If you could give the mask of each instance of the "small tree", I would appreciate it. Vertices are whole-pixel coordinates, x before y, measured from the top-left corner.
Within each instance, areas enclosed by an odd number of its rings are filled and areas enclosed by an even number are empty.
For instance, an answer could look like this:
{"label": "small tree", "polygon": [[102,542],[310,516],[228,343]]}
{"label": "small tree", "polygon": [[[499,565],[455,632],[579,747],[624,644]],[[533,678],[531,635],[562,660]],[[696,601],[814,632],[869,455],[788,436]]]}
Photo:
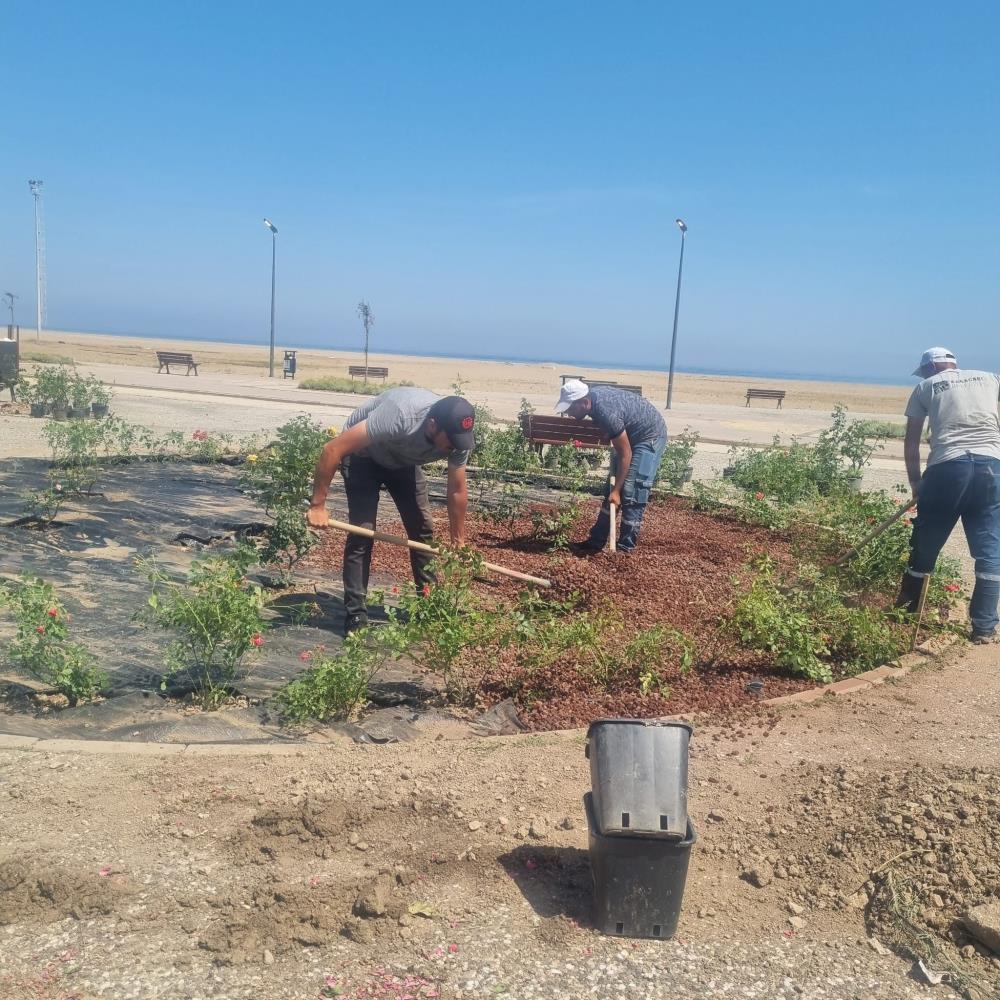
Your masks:
{"label": "small tree", "polygon": [[367,385],[368,358],[369,350],[369,339],[370,329],[374,324],[374,317],[368,302],[362,300],[358,305],[357,309],[358,315],[362,322],[364,330],[365,377],[364,381]]}

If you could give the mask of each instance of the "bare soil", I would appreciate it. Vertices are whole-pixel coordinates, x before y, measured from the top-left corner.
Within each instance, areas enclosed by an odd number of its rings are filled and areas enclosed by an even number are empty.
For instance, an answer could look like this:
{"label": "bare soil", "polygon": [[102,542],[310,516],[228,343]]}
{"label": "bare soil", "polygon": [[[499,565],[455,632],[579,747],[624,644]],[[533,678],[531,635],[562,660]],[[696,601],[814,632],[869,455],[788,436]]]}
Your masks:
{"label": "bare soil", "polygon": [[[484,708],[513,696],[522,719],[533,730],[576,728],[604,716],[656,717],[667,714],[756,712],[761,699],[799,691],[812,684],[775,668],[766,655],[744,649],[719,627],[736,593],[750,575],[739,566],[767,554],[779,564],[790,562],[789,542],[781,534],[692,510],[683,500],[669,499],[648,506],[638,547],[631,554],[600,553],[583,557],[567,552],[551,553],[531,536],[528,516],[519,519],[510,537],[472,513],[469,518],[468,541],[491,562],[553,581],[545,596],[559,602],[577,596],[580,607],[590,610],[613,609],[635,630],[663,624],[680,630],[696,644],[696,664],[687,672],[676,662],[663,664],[657,675],[663,690],[640,694],[634,671],[627,670],[606,686],[589,679],[570,653],[543,670],[527,675],[501,654],[487,672],[480,696]],[[343,536],[332,532],[304,563],[307,571],[339,574],[342,570]],[[406,549],[376,543],[372,569],[402,582],[411,574]],[[497,574],[477,584],[482,598],[513,603],[525,585]],[[585,502],[572,540],[583,541],[600,506],[597,500]],[[447,515],[436,511],[437,537],[447,537]],[[389,519],[379,530],[402,535],[402,525]],[[747,688],[751,681],[763,682],[763,689]]]}
{"label": "bare soil", "polygon": [[603,937],[591,927],[587,836],[580,802],[589,780],[580,731],[419,744],[307,746],[292,756],[254,757],[241,748],[220,756],[84,755],[0,749],[0,998],[6,999],[313,1000],[323,995],[354,997],[678,997],[918,998],[927,994],[883,891],[889,871],[913,901],[916,925],[935,947],[940,969],[956,968],[968,997],[996,996],[1000,959],[970,937],[961,920],[966,907],[999,898],[1000,753],[994,720],[1000,707],[994,650],[978,646],[893,685],[787,712],[772,726],[700,726],[692,743],[690,808],[698,832],[678,935],[667,943]]}

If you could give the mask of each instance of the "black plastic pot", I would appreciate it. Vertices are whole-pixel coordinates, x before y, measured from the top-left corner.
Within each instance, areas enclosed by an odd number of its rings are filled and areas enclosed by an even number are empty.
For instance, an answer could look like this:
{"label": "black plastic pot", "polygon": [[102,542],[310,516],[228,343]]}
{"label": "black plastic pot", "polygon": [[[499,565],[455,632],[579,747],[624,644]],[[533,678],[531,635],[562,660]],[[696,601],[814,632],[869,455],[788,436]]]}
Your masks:
{"label": "black plastic pot", "polygon": [[669,939],[676,933],[685,889],[691,850],[697,838],[693,825],[688,821],[687,835],[682,841],[641,837],[605,836],[598,831],[590,792],[583,796],[589,831],[589,855],[594,888],[593,917],[595,928],[606,935],[640,938]]}
{"label": "black plastic pot", "polygon": [[47,412],[47,406],[43,403],[30,403],[30,414],[32,417],[41,418],[45,416]]}
{"label": "black plastic pot", "polygon": [[50,412],[53,418],[57,420],[63,420],[67,419],[69,412],[69,407],[65,404],[52,404]]}
{"label": "black plastic pot", "polygon": [[103,418],[107,416],[109,408],[109,405],[105,403],[95,403],[97,402],[91,404],[91,410],[94,418]]}

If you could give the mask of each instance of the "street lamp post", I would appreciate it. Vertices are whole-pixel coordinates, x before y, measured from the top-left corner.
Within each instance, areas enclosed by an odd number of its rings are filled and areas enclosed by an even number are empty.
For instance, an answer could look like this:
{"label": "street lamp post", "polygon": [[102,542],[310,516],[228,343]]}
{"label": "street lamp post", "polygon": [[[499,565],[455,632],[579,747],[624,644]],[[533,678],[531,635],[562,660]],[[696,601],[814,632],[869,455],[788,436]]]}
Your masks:
{"label": "street lamp post", "polygon": [[276,242],[277,230],[271,221],[265,218],[264,223],[272,235],[272,264],[271,287],[270,334],[269,377],[274,378],[275,331],[275,284],[276,262]]}
{"label": "street lamp post", "polygon": [[7,306],[10,312],[10,323],[12,328],[16,325],[14,309],[14,303],[18,296],[11,292],[5,291],[2,296],[6,301]]}
{"label": "street lamp post", "polygon": [[675,220],[681,232],[681,245],[679,262],[672,336],[666,404],[666,409],[671,409],[675,364],[680,295],[685,239],[687,227],[684,221],[679,218]]}

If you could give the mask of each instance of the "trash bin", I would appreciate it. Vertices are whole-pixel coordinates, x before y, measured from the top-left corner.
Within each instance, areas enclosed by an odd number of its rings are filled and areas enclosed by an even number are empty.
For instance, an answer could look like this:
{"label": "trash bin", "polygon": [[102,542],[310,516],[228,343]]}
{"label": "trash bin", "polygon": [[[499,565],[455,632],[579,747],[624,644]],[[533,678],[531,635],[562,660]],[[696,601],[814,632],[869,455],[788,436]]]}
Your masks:
{"label": "trash bin", "polygon": [[296,354],[296,350],[286,350],[284,353],[283,374],[283,378],[295,378],[297,365]]}
{"label": "trash bin", "polygon": [[598,828],[592,793],[583,796],[589,831],[589,854],[593,885],[593,919],[596,930],[604,934],[618,936],[667,939],[675,934],[680,916],[692,847],[698,838],[692,824],[688,820],[684,838],[679,841],[638,836],[605,836]]}
{"label": "trash bin", "polygon": [[684,840],[688,831],[688,750],[692,727],[685,723],[635,719],[601,719],[593,722],[588,729],[586,754],[590,761],[591,779],[597,828],[604,835]]}

